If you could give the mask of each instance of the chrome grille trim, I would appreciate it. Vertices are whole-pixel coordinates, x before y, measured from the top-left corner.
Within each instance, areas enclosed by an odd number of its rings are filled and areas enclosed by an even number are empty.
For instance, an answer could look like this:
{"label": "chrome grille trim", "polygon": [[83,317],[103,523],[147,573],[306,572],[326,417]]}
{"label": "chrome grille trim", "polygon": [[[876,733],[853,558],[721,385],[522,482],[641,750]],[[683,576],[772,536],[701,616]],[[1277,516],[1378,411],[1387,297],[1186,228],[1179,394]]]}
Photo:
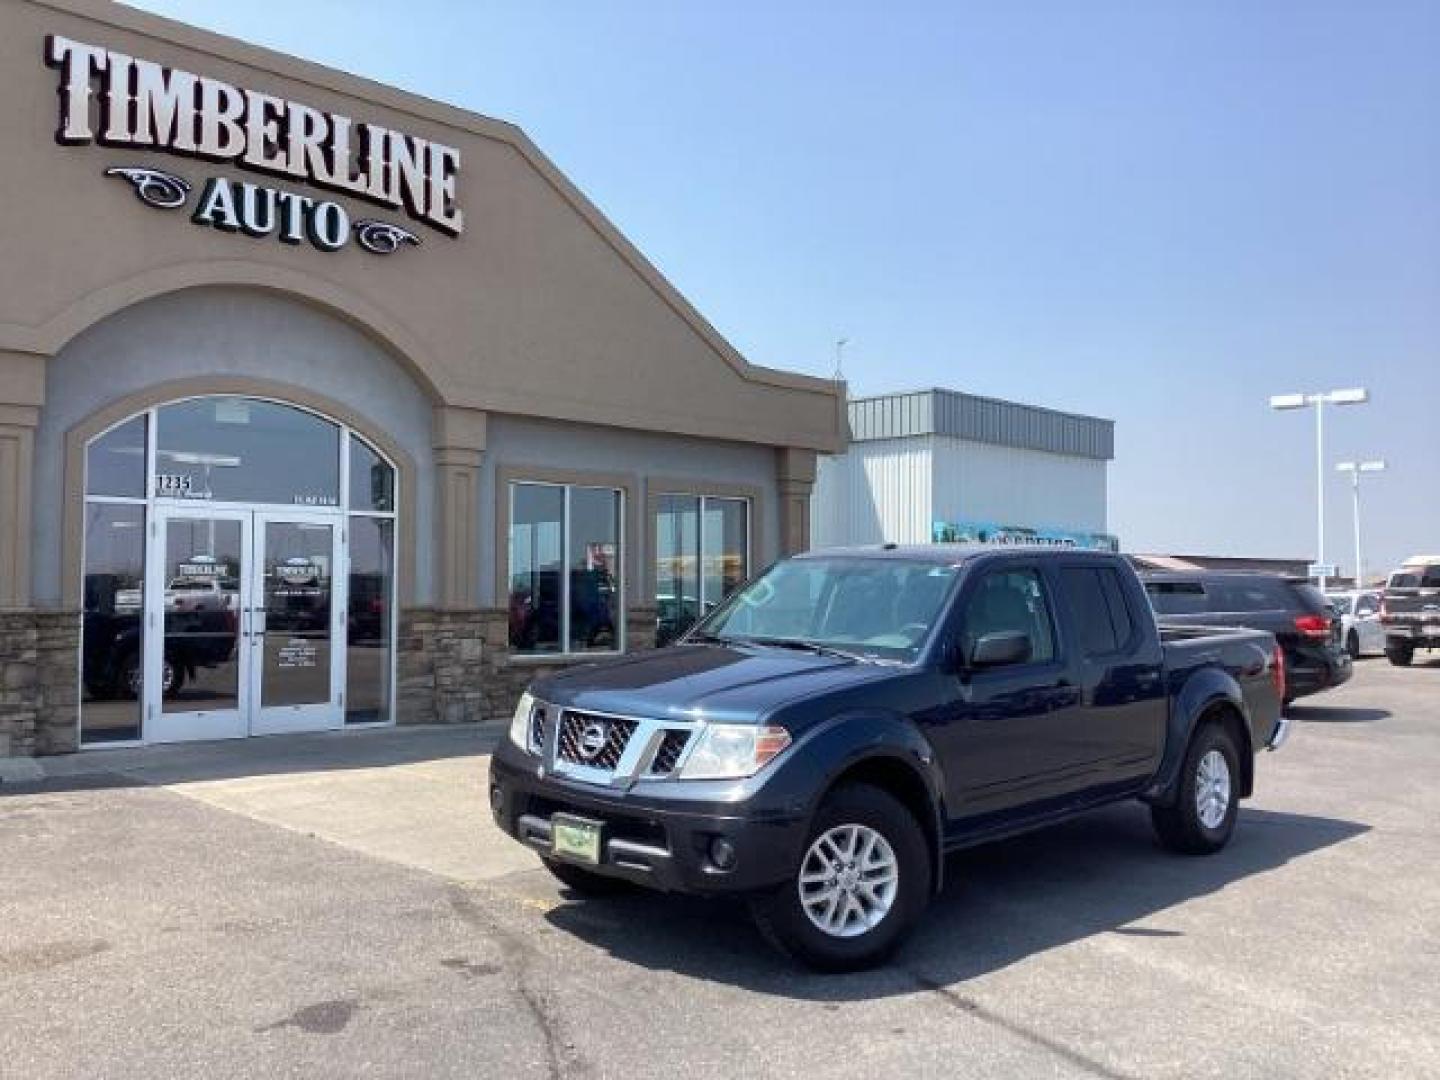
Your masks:
{"label": "chrome grille trim", "polygon": [[[700,721],[644,718],[538,703],[532,717],[532,739],[537,723],[543,726],[540,742],[547,769],[554,774],[598,786],[629,786],[639,781],[674,780],[695,743]],[[597,722],[605,727],[605,742],[588,760],[582,752],[579,741],[587,724]]]}

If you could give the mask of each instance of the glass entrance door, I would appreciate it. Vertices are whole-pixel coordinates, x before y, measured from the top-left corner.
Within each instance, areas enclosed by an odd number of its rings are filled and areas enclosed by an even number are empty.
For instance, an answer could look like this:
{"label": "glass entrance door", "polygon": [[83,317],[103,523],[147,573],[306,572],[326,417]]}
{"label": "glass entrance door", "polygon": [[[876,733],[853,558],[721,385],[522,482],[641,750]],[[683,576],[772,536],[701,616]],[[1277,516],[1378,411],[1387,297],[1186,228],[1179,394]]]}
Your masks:
{"label": "glass entrance door", "polygon": [[248,631],[251,709],[250,734],[261,734],[332,729],[343,726],[345,576],[343,572],[342,527],[338,515],[281,511],[254,513],[254,551]]}
{"label": "glass entrance door", "polygon": [[236,738],[248,734],[249,650],[244,647],[244,613],[251,602],[251,516],[248,512],[167,508],[156,512],[143,586],[145,618],[143,680],[131,689],[144,700],[145,740],[158,742]]}

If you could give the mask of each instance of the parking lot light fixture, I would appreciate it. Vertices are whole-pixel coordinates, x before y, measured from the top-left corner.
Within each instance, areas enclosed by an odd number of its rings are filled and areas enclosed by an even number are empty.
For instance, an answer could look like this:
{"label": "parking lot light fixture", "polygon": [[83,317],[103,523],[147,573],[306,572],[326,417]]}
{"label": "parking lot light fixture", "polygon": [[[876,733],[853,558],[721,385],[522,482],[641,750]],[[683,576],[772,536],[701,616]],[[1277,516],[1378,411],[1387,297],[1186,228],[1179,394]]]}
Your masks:
{"label": "parking lot light fixture", "polygon": [[1293,393],[1270,396],[1268,405],[1273,409],[1283,411],[1311,407],[1315,409],[1316,428],[1317,526],[1316,564],[1321,572],[1316,575],[1322,592],[1326,586],[1324,543],[1324,487],[1325,481],[1323,435],[1323,411],[1326,404],[1340,405],[1363,404],[1369,401],[1368,389],[1363,388],[1346,388],[1316,393]]}
{"label": "parking lot light fixture", "polygon": [[1336,471],[1350,474],[1352,482],[1354,544],[1355,548],[1355,586],[1358,590],[1364,587],[1364,579],[1361,540],[1360,479],[1362,474],[1372,474],[1384,471],[1387,467],[1385,460],[1377,459],[1366,461],[1345,461],[1336,464]]}

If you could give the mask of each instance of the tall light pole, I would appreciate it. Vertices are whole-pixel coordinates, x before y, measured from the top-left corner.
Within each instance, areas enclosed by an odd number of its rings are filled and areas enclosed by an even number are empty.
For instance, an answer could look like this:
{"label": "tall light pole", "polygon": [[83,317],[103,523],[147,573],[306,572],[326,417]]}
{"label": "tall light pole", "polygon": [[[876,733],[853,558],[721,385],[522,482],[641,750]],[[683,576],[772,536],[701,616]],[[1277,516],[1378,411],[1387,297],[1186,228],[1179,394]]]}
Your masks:
{"label": "tall light pole", "polygon": [[1326,585],[1327,576],[1324,572],[1324,534],[1325,530],[1324,497],[1325,476],[1323,442],[1323,409],[1326,404],[1342,405],[1366,403],[1369,399],[1368,389],[1360,388],[1351,388],[1318,393],[1299,393],[1271,396],[1269,400],[1270,408],[1278,410],[1290,410],[1308,407],[1315,408],[1316,428],[1317,524],[1317,548],[1316,563],[1322,572],[1317,574],[1319,586],[1323,590]]}
{"label": "tall light pole", "polygon": [[1337,463],[1336,471],[1350,473],[1352,481],[1354,539],[1355,553],[1355,586],[1358,590],[1364,587],[1361,536],[1360,491],[1360,475],[1381,472],[1386,469],[1386,461],[1377,459],[1368,461],[1348,461]]}

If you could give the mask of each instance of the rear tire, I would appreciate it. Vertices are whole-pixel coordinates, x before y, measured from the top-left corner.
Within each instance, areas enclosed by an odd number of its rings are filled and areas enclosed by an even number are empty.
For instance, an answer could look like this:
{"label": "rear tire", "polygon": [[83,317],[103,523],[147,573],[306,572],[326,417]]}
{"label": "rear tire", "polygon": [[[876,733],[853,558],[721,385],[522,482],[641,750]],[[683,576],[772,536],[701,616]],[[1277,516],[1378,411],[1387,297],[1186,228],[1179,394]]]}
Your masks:
{"label": "rear tire", "polygon": [[1229,731],[1223,724],[1207,722],[1194,734],[1183,763],[1176,803],[1172,806],[1151,805],[1152,824],[1161,843],[1170,850],[1184,855],[1207,855],[1222,849],[1232,836],[1238,814],[1240,771],[1239,752]]}
{"label": "rear tire", "polygon": [[752,914],[761,933],[780,951],[814,969],[829,972],[857,971],[880,964],[893,952],[928,904],[933,874],[925,830],[905,806],[881,788],[857,784],[838,787],[822,800],[808,831],[803,852],[785,884],[751,900]]}
{"label": "rear tire", "polygon": [[1411,643],[1403,641],[1394,643],[1387,641],[1385,655],[1391,664],[1397,666],[1410,666],[1413,660],[1414,648]]}
{"label": "rear tire", "polygon": [[543,865],[561,884],[581,896],[597,898],[616,895],[632,891],[637,887],[626,880],[605,876],[576,865],[556,860],[542,858]]}

